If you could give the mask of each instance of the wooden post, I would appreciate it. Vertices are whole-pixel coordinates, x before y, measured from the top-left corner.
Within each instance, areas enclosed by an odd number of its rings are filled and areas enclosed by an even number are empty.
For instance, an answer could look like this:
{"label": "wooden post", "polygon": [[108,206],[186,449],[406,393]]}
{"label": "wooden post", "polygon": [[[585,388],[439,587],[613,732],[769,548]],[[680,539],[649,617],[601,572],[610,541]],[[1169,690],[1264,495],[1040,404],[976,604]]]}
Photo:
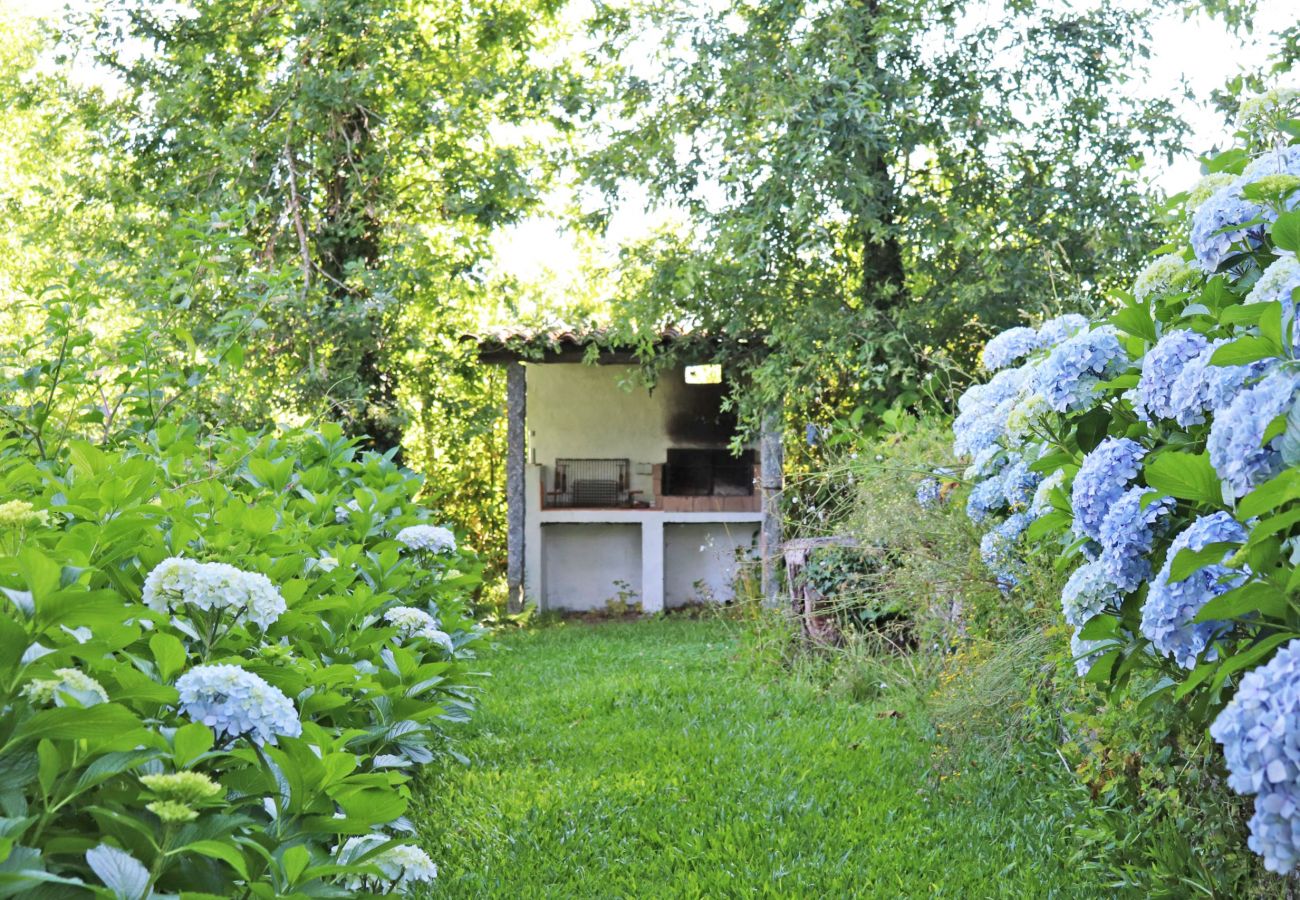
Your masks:
{"label": "wooden post", "polygon": [[525,369],[522,363],[512,362],[506,366],[507,457],[506,462],[507,536],[507,610],[515,614],[524,608],[526,496],[526,449],[525,445],[526,411],[526,382]]}
{"label": "wooden post", "polygon": [[762,423],[760,441],[760,484],[763,514],[760,537],[760,548],[762,571],[762,587],[765,603],[770,606],[779,602],[781,584],[778,572],[782,551],[781,494],[783,486],[783,467],[782,416],[779,408],[765,413]]}

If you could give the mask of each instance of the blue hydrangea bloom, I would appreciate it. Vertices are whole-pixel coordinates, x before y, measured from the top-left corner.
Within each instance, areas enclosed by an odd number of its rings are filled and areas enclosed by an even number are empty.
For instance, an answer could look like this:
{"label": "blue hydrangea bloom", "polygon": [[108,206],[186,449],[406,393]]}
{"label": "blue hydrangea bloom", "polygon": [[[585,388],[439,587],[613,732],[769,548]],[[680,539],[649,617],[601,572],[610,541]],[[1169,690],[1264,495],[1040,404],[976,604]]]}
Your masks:
{"label": "blue hydrangea bloom", "polygon": [[1058,344],[1088,327],[1089,323],[1085,316],[1075,313],[1068,313],[1046,321],[1038,329],[1039,342],[1041,347],[1052,347]]}
{"label": "blue hydrangea bloom", "polygon": [[1235,399],[1215,417],[1207,442],[1210,460],[1224,486],[1225,492],[1236,498],[1242,497],[1252,489],[1280,472],[1283,467],[1282,456],[1278,449],[1280,435],[1263,445],[1264,434],[1273,420],[1290,411],[1300,380],[1294,372],[1279,370],[1272,373],[1256,384],[1239,392]]}
{"label": "blue hydrangea bloom", "polygon": [[966,510],[968,517],[977,524],[982,523],[989,515],[1004,510],[1006,506],[1004,491],[1001,479],[994,477],[978,483],[974,486],[968,498]]}
{"label": "blue hydrangea bloom", "polygon": [[988,341],[981,355],[982,364],[987,371],[994,372],[1006,368],[1018,362],[1040,348],[1041,344],[1038,332],[1031,328],[1021,326],[1009,329],[1000,333]]}
{"label": "blue hydrangea bloom", "polygon": [[1008,458],[1003,447],[995,444],[985,448],[975,455],[971,463],[964,472],[964,477],[971,481],[992,477],[1002,471],[1008,463]]}
{"label": "blue hydrangea bloom", "polygon": [[1041,480],[1041,475],[1030,470],[1025,460],[1016,460],[1003,471],[1001,479],[1003,497],[1010,508],[1023,510],[1032,503],[1036,489]]}
{"label": "blue hydrangea bloom", "polygon": [[1103,640],[1101,641],[1087,640],[1080,638],[1080,629],[1075,629],[1071,642],[1071,654],[1075,662],[1076,671],[1080,677],[1085,677],[1098,659],[1105,654],[1107,645],[1112,642]]}
{"label": "blue hydrangea bloom", "polygon": [[256,744],[275,743],[278,736],[298,737],[303,730],[296,710],[287,696],[255,674],[235,665],[198,665],[180,677],[175,684],[180,696],[180,710],[186,717],[209,726],[219,737],[225,734],[232,737],[247,736]]}
{"label": "blue hydrangea bloom", "polygon": [[1241,195],[1242,180],[1238,181],[1218,190],[1199,206],[1192,216],[1191,242],[1199,267],[1206,273],[1215,273],[1227,259],[1247,249],[1239,244],[1258,245],[1263,236],[1263,226],[1242,227],[1265,214],[1264,208]]}
{"label": "blue hydrangea bloom", "polygon": [[1086,455],[1073,482],[1071,504],[1074,511],[1074,530],[1077,535],[1099,540],[1103,521],[1111,506],[1120,499],[1129,485],[1137,476],[1146,450],[1133,440],[1125,438],[1108,438]]}
{"label": "blue hydrangea bloom", "polygon": [[997,579],[1000,590],[1005,593],[1018,584],[1023,572],[1023,563],[1017,552],[1017,545],[1020,537],[1033,520],[1028,513],[1021,512],[1011,516],[983,536],[980,547],[982,561]]}
{"label": "blue hydrangea bloom", "polygon": [[1228,623],[1215,621],[1194,624],[1192,620],[1211,599],[1242,583],[1244,574],[1221,564],[1204,566],[1182,581],[1170,582],[1172,563],[1183,549],[1200,551],[1210,544],[1225,542],[1242,543],[1248,538],[1245,529],[1226,512],[1217,512],[1196,519],[1173,540],[1160,571],[1150,585],[1147,599],[1142,611],[1140,630],[1158,652],[1170,657],[1183,668],[1194,668],[1198,656],[1214,638],[1228,627]]}
{"label": "blue hydrangea bloom", "polygon": [[941,487],[939,481],[932,477],[927,477],[920,482],[916,489],[916,501],[922,508],[929,509],[935,508],[940,503]]}
{"label": "blue hydrangea bloom", "polygon": [[1107,576],[1101,561],[1097,560],[1083,564],[1071,574],[1062,591],[1061,599],[1063,615],[1067,623],[1076,627],[1081,627],[1109,606],[1118,606],[1121,601],[1121,591]]}
{"label": "blue hydrangea bloom", "polygon": [[954,452],[958,455],[974,455],[994,444],[1005,433],[1006,421],[1025,376],[1025,369],[1005,369],[995,374],[986,384],[971,386],[958,401],[959,413],[953,424],[954,440]]}
{"label": "blue hydrangea bloom", "polygon": [[1300,641],[1290,641],[1269,662],[1244,675],[1236,693],[1211,726],[1211,736],[1222,745],[1229,773],[1228,783],[1236,792],[1256,796],[1255,811],[1250,821],[1248,847],[1263,857],[1266,869],[1284,875],[1300,864]]}
{"label": "blue hydrangea bloom", "polygon": [[1036,489],[1030,505],[1030,510],[1036,517],[1043,516],[1054,509],[1051,493],[1054,489],[1066,487],[1066,474],[1064,470],[1057,469],[1040,482]]}
{"label": "blue hydrangea bloom", "polygon": [[1037,370],[1037,390],[1045,399],[1049,407],[1058,412],[1068,412],[1087,408],[1094,400],[1097,393],[1097,385],[1118,375],[1128,363],[1128,358],[1113,329],[1108,326],[1078,333],[1056,346]]}
{"label": "blue hydrangea bloom", "polygon": [[1293,145],[1268,151],[1250,163],[1243,172],[1237,183],[1242,186],[1272,175],[1300,175],[1300,145]]}
{"label": "blue hydrangea bloom", "polygon": [[1142,371],[1138,386],[1135,405],[1140,415],[1154,419],[1174,419],[1179,411],[1174,405],[1172,400],[1174,385],[1185,366],[1203,352],[1209,341],[1199,333],[1188,330],[1174,330],[1163,336],[1143,358]]}
{"label": "blue hydrangea bloom", "polygon": [[1209,344],[1194,358],[1185,364],[1175,380],[1170,393],[1170,406],[1174,411],[1174,419],[1180,426],[1187,427],[1205,423],[1207,413],[1216,413],[1228,405],[1247,382],[1264,373],[1270,365],[1265,360],[1245,365],[1224,366],[1212,365],[1211,359],[1218,348],[1230,342],[1232,338],[1222,338]]}
{"label": "blue hydrangea bloom", "polygon": [[1300,288],[1300,261],[1291,255],[1278,258],[1267,267],[1245,299],[1245,303],[1281,302],[1283,309],[1283,321],[1287,324],[1294,322],[1295,312],[1295,302],[1293,298],[1293,292]]}
{"label": "blue hydrangea bloom", "polygon": [[1151,565],[1148,558],[1157,528],[1173,513],[1174,503],[1170,498],[1162,498],[1142,508],[1142,498],[1152,491],[1142,487],[1132,487],[1113,504],[1101,523],[1099,537],[1102,550],[1098,561],[1109,581],[1125,592],[1136,590],[1151,577]]}

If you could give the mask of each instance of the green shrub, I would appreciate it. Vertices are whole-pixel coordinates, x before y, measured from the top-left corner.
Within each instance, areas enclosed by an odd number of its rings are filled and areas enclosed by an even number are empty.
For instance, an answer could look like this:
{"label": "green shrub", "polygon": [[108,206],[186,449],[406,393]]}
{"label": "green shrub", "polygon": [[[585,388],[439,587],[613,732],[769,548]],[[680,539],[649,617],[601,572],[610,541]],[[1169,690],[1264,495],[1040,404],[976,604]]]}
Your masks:
{"label": "green shrub", "polygon": [[0,447],[0,580],[0,879],[4,895],[140,897],[185,891],[188,896],[336,895],[386,888],[432,875],[421,852],[403,842],[409,778],[417,766],[451,750],[444,728],[472,710],[471,665],[481,632],[465,614],[465,596],[480,580],[474,555],[450,548],[413,549],[396,536],[429,516],[416,502],[421,480],[383,456],[361,452],[332,425],[267,437],[240,433],[202,439],[191,429],[166,424],[117,450],[74,441],[55,459],[31,459],[14,439]]}

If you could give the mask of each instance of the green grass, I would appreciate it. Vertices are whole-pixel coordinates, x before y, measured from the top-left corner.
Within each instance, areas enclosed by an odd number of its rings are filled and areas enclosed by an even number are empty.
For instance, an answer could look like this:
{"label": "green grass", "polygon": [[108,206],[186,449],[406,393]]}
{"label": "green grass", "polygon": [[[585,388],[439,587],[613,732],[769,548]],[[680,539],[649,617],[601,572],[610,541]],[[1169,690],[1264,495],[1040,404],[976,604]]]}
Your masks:
{"label": "green grass", "polygon": [[469,897],[920,896],[987,897],[1104,896],[1106,891],[1084,887],[1061,857],[1066,842],[1061,815],[1031,793],[1038,772],[989,770],[940,782],[932,774],[924,717],[915,709],[901,707],[902,718],[877,717],[891,707],[888,695],[871,705],[837,698],[800,679],[757,673],[739,661],[735,625],[720,621],[671,619],[600,625],[568,624],[507,635],[485,662],[491,672],[476,720],[460,735],[471,764],[434,769],[422,779],[417,819],[422,842],[441,867],[436,896]]}

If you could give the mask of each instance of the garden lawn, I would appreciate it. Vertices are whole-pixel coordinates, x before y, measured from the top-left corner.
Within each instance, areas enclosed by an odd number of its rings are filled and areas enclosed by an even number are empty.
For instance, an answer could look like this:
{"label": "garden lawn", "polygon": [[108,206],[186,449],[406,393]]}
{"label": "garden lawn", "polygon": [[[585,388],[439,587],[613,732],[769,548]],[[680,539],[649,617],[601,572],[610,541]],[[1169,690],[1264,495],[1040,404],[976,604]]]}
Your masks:
{"label": "garden lawn", "polygon": [[1034,797],[1035,772],[962,774],[940,782],[931,775],[925,723],[919,711],[890,706],[888,693],[874,705],[834,698],[798,679],[756,674],[738,659],[737,626],[724,621],[677,618],[597,625],[572,623],[508,634],[484,661],[491,672],[479,712],[460,737],[470,765],[435,768],[422,778],[417,818],[422,843],[441,867],[435,895],[459,897],[926,896],[983,897],[1105,896],[1103,888],[1081,885],[1065,859],[1064,814]]}

